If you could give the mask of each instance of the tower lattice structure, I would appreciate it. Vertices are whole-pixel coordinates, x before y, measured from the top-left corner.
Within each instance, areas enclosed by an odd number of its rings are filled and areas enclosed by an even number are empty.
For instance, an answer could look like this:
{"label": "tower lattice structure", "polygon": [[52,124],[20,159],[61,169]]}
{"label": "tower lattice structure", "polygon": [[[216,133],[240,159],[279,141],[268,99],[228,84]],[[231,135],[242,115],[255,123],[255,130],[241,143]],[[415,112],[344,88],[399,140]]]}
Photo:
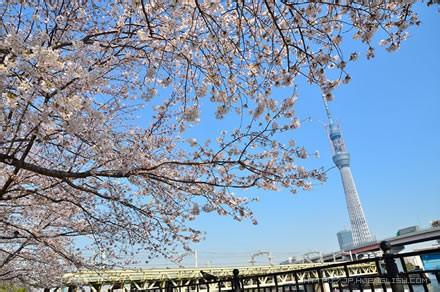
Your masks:
{"label": "tower lattice structure", "polygon": [[369,229],[360,200],[359,196],[350,167],[350,155],[346,149],[339,125],[334,122],[329,109],[327,102],[324,97],[324,105],[329,123],[328,128],[329,137],[334,151],[333,160],[340,172],[350,221],[352,231],[353,243],[354,246],[360,246],[369,242],[375,241],[375,239],[372,235]]}

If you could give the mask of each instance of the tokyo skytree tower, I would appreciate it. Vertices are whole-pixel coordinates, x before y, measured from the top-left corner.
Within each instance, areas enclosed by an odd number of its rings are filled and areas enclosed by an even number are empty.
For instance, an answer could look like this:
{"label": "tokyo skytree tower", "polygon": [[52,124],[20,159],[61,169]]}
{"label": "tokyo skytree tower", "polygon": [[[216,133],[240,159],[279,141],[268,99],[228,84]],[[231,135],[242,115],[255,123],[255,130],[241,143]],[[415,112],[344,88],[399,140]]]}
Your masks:
{"label": "tokyo skytree tower", "polygon": [[334,123],[328,105],[327,101],[324,96],[323,101],[329,123],[328,128],[328,132],[334,152],[333,161],[340,171],[343,186],[345,194],[346,202],[352,231],[353,243],[354,247],[361,246],[366,243],[375,241],[375,239],[370,232],[361,204],[358,193],[351,171],[350,164],[350,154],[347,152],[344,141],[342,137],[339,125]]}

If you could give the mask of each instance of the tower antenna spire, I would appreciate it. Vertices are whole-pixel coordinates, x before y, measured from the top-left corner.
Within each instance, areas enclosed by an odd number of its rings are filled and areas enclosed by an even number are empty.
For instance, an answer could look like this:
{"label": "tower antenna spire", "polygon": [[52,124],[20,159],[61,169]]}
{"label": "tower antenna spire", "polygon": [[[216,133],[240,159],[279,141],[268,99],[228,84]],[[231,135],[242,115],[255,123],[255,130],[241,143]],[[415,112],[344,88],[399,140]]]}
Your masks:
{"label": "tower antenna spire", "polygon": [[329,108],[328,102],[324,94],[322,97],[322,98],[324,106],[326,112],[327,118],[329,122],[329,126],[330,125],[334,123],[333,121],[333,118]]}
{"label": "tower antenna spire", "polygon": [[346,202],[351,226],[354,246],[361,246],[367,243],[373,242],[375,239],[370,232],[361,204],[358,192],[352,174],[350,164],[350,155],[346,149],[339,125],[334,123],[329,107],[328,102],[323,95],[323,100],[324,106],[329,123],[328,130],[329,137],[334,151],[333,160],[340,172],[345,195]]}

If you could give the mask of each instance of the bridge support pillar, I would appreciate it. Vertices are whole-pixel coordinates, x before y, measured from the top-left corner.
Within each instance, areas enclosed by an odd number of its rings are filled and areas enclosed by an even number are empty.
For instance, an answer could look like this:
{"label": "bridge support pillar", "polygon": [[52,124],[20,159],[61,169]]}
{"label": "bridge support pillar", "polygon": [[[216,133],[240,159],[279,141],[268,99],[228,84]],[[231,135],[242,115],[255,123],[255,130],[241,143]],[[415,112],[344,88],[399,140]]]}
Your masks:
{"label": "bridge support pillar", "polygon": [[328,283],[323,283],[322,289],[320,284],[305,284],[304,287],[304,292],[331,292],[330,287]]}
{"label": "bridge support pillar", "polygon": [[323,283],[324,290],[322,291],[325,292],[331,292],[329,283]]}

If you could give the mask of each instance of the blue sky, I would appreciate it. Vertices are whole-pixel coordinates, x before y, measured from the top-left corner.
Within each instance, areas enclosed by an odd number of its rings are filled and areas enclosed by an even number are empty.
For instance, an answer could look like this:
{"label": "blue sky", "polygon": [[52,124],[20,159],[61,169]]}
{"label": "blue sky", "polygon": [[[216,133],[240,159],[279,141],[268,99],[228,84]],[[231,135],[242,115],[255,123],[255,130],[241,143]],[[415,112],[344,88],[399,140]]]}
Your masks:
{"label": "blue sky", "polygon": [[[440,219],[440,32],[440,18],[436,8],[419,7],[422,23],[420,27],[411,29],[409,39],[403,43],[399,51],[390,54],[378,46],[374,60],[367,61],[364,55],[348,67],[353,81],[335,91],[336,98],[330,105],[336,121],[341,123],[345,141],[352,158],[352,169],[370,229],[377,239],[393,236],[398,229],[412,225],[428,226],[431,220]],[[338,249],[336,232],[349,227],[348,215],[338,170],[334,169],[328,172],[328,181],[321,185],[315,185],[312,191],[302,191],[293,196],[286,189],[275,192],[257,191],[261,201],[252,205],[259,224],[255,226],[248,221],[239,223],[231,219],[210,214],[199,217],[193,224],[206,232],[205,241],[193,246],[199,252],[199,265],[246,264],[252,253],[262,250],[272,252],[275,261],[286,259],[288,255],[298,255],[312,250],[331,251]],[[330,148],[324,127],[325,117],[319,90],[314,87],[300,85],[299,90],[300,98],[297,105],[297,113],[301,118],[311,117],[311,121],[303,124],[302,128],[292,134],[299,144],[304,145],[311,153],[317,149],[321,154],[320,159],[312,158],[304,164],[309,166],[329,168],[333,166]],[[192,265],[193,259],[188,257],[183,264]],[[153,264],[159,266],[166,264],[159,260]],[[266,261],[260,257],[261,264]]]}

